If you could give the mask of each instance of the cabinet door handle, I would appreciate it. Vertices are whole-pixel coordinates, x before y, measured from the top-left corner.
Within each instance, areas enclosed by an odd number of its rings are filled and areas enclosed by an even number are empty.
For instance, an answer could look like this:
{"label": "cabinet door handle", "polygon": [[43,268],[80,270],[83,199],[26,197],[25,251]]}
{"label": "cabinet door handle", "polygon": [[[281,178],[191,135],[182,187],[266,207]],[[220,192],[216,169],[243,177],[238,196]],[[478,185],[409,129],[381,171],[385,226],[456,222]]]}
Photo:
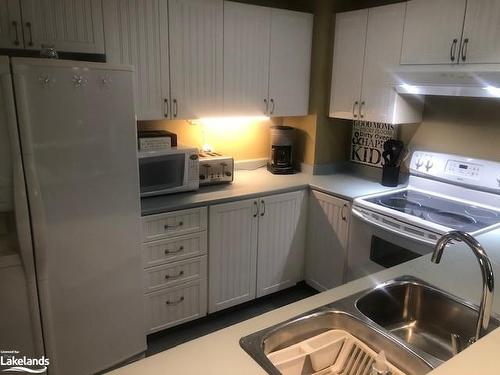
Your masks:
{"label": "cabinet door handle", "polygon": [[258,216],[259,210],[257,201],[253,201],[255,211],[254,212],[253,216],[254,218]]}
{"label": "cabinet door handle", "polygon": [[14,29],[15,33],[15,39],[13,43],[17,46],[20,44],[19,33],[18,26],[18,22],[16,21],[12,21],[12,25]]}
{"label": "cabinet door handle", "polygon": [[267,114],[268,112],[269,107],[268,102],[267,98],[266,100],[265,98],[264,101],[265,107],[264,114]]}
{"label": "cabinet door handle", "polygon": [[173,116],[176,118],[178,114],[178,104],[177,99],[173,99]]}
{"label": "cabinet door handle", "polygon": [[365,117],[363,113],[362,112],[363,108],[365,105],[366,104],[365,101],[361,101],[360,105],[359,106],[359,116],[362,120]]}
{"label": "cabinet door handle", "polygon": [[164,117],[167,118],[169,117],[169,101],[166,97],[164,100]]}
{"label": "cabinet door handle", "polygon": [[467,49],[469,41],[469,39],[467,38],[465,38],[462,44],[461,51],[461,58],[463,62],[465,62],[467,58]]}
{"label": "cabinet door handle", "polygon": [[166,280],[176,279],[182,277],[184,275],[184,271],[182,270],[176,275],[172,275],[166,274],[165,277]]}
{"label": "cabinet door handle", "polygon": [[456,49],[458,41],[458,39],[453,39],[450,50],[450,59],[453,63],[455,61],[456,55]]}
{"label": "cabinet door handle", "polygon": [[272,109],[271,107],[270,113],[271,115],[274,114],[275,106],[274,98],[273,100],[271,97],[270,102],[272,105]]}
{"label": "cabinet door handle", "polygon": [[263,208],[261,213],[260,214],[261,218],[262,217],[265,215],[266,211],[265,201],[262,198],[261,202],[262,208]]}
{"label": "cabinet door handle", "polygon": [[168,249],[167,249],[164,251],[165,255],[178,253],[184,250],[184,246],[180,246],[179,248],[174,250]]}
{"label": "cabinet door handle", "polygon": [[353,104],[352,110],[353,118],[357,118],[358,115],[356,113],[356,108],[359,104],[358,100],[357,102],[356,100]]}
{"label": "cabinet door handle", "polygon": [[31,22],[26,22],[26,26],[28,30],[29,34],[29,41],[28,45],[31,46],[35,45],[33,43],[32,26]]}
{"label": "cabinet door handle", "polygon": [[181,296],[178,300],[174,301],[167,300],[165,303],[167,304],[165,305],[176,305],[184,301],[184,296]]}
{"label": "cabinet door handle", "polygon": [[344,221],[348,220],[347,219],[347,217],[344,212],[345,211],[343,210],[348,208],[347,204],[344,204],[341,209],[341,219]]}

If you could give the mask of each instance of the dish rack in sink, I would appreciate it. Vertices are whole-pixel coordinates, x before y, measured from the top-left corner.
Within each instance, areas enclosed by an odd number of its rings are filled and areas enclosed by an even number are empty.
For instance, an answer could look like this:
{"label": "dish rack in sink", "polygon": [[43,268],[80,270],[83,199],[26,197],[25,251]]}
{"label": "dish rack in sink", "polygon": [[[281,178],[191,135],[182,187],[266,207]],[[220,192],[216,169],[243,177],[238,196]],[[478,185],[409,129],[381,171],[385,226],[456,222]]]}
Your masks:
{"label": "dish rack in sink", "polygon": [[[279,371],[284,375],[370,375],[374,374],[395,375],[407,375],[386,360],[382,352],[378,353],[344,330],[330,330],[323,333],[283,349],[269,353],[268,358]],[[375,364],[379,372],[373,371]]]}

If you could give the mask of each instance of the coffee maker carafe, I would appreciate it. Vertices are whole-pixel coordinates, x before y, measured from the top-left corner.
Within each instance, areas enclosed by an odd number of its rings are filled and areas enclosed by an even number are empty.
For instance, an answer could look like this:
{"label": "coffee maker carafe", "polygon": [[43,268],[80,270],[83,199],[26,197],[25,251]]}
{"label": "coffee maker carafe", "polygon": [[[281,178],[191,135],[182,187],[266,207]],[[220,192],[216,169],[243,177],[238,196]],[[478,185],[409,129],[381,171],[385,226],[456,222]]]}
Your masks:
{"label": "coffee maker carafe", "polygon": [[274,174],[295,174],[292,163],[292,148],[295,129],[288,126],[273,126],[271,129],[271,158],[267,165],[267,169]]}

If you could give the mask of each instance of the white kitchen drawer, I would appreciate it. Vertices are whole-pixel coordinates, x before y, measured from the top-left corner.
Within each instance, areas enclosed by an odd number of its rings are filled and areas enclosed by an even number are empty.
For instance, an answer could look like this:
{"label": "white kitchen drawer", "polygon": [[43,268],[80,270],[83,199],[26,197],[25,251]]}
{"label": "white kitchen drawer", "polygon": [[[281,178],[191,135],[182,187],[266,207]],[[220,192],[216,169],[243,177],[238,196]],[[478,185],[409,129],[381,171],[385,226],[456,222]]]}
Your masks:
{"label": "white kitchen drawer", "polygon": [[199,279],[199,280],[151,293],[145,295],[146,335],[155,332],[195,319],[205,316],[207,312],[207,286],[206,279]]}
{"label": "white kitchen drawer", "polygon": [[202,278],[207,278],[207,257],[205,256],[195,258],[186,260],[150,268],[144,271],[144,289],[146,293],[192,281]]}
{"label": "white kitchen drawer", "polygon": [[144,243],[142,246],[144,268],[147,268],[190,258],[206,254],[207,252],[207,232],[205,231],[183,236],[182,236]]}
{"label": "white kitchen drawer", "polygon": [[142,236],[143,242],[145,242],[176,236],[184,235],[206,230],[207,228],[207,207],[200,207],[198,208],[142,217]]}

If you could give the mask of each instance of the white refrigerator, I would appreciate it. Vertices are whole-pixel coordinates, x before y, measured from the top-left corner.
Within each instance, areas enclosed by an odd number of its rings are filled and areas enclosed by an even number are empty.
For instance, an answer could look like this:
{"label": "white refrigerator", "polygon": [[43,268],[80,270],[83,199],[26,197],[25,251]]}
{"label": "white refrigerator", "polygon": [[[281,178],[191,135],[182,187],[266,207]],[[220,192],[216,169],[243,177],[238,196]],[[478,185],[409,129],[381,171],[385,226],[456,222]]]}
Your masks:
{"label": "white refrigerator", "polygon": [[131,68],[106,64],[56,60],[0,57],[0,307],[0,350],[18,350],[20,355],[37,356],[44,355],[49,358],[48,375],[86,375],[104,370],[143,352],[146,348],[143,309],[140,239],[140,201],[134,107]]}

